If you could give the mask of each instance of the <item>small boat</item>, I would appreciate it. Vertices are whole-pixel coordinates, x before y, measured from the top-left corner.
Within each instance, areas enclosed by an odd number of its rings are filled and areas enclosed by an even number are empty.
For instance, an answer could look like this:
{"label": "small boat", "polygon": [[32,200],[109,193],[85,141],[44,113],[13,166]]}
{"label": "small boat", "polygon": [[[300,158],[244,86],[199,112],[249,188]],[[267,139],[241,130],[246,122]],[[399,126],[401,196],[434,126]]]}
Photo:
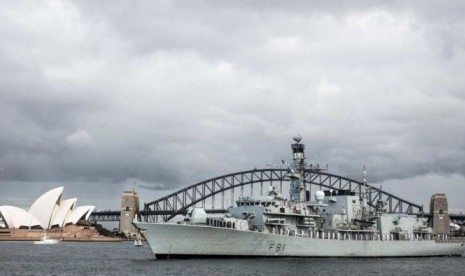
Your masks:
{"label": "small boat", "polygon": [[[141,237],[140,233],[137,233],[134,240],[134,246],[137,247],[141,247],[143,246]],[[137,217],[134,218],[137,220]]]}
{"label": "small boat", "polygon": [[59,240],[55,239],[53,239],[49,238],[47,234],[45,233],[42,237],[40,241],[35,241],[34,244],[43,244],[41,245],[45,244],[47,245],[51,244],[55,244],[59,243]]}
{"label": "small boat", "polygon": [[134,246],[137,247],[142,247],[143,245],[141,240],[139,239],[135,239],[134,242]]}
{"label": "small boat", "polygon": [[134,246],[137,247],[141,247],[143,246],[140,234],[138,234],[135,238],[134,242]]}

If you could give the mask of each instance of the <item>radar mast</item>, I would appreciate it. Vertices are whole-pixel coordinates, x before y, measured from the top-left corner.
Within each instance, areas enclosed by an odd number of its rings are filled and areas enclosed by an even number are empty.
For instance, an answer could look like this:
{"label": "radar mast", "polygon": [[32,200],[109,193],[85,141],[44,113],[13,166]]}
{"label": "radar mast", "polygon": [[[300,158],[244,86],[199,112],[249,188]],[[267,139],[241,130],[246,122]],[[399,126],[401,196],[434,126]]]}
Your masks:
{"label": "radar mast", "polygon": [[304,179],[304,173],[305,157],[304,153],[305,145],[300,143],[302,140],[302,136],[298,135],[292,138],[296,143],[292,144],[291,146],[293,153],[293,161],[290,167],[290,171],[289,176],[291,180],[290,187],[290,200],[293,201],[299,202],[307,200],[306,197],[306,189]]}

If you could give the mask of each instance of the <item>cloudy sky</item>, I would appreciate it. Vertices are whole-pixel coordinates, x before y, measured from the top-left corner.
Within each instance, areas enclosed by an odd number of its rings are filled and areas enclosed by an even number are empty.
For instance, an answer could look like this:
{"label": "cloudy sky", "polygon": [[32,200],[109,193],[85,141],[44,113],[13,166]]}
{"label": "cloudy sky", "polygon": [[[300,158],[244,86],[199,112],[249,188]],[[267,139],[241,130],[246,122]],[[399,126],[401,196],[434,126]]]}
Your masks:
{"label": "cloudy sky", "polygon": [[447,192],[451,211],[465,211],[465,4],[461,1],[351,1],[342,7],[340,1],[255,1],[36,1],[5,0],[0,11],[0,205],[28,206],[34,198],[53,187],[64,184],[66,197],[80,197],[80,204],[96,204],[99,209],[118,209],[121,192],[136,187],[145,203],[166,193],[211,177],[277,163],[290,157],[291,136],[303,135],[308,160],[313,163],[329,164],[330,172],[362,180],[362,167],[366,164],[370,183],[414,202],[428,206],[431,193]]}

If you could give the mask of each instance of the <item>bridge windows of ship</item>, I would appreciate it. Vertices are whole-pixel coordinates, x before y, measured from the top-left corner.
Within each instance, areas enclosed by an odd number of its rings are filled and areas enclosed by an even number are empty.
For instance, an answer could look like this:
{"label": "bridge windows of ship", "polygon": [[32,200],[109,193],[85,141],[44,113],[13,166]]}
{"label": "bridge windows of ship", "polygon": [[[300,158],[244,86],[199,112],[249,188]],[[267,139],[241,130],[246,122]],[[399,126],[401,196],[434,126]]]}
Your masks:
{"label": "bridge windows of ship", "polygon": [[250,201],[247,201],[243,202],[237,202],[237,206],[263,206],[267,207],[265,206],[270,206],[271,204],[271,202],[255,201],[254,202]]}
{"label": "bridge windows of ship", "polygon": [[237,229],[236,227],[236,223],[233,221],[225,221],[221,219],[207,218],[206,223],[206,225],[216,227],[224,228],[228,228]]}

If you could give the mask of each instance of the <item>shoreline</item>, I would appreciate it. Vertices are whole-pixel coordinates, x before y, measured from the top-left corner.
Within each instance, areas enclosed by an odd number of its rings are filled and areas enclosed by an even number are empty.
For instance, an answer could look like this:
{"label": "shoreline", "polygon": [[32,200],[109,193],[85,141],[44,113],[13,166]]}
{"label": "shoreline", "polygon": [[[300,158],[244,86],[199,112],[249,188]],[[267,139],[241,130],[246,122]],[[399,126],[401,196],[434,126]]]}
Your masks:
{"label": "shoreline", "polygon": [[[65,242],[119,242],[126,241],[121,238],[103,237],[94,237],[90,238],[61,238],[60,241]],[[39,241],[40,239],[41,238],[29,237],[0,237],[0,242],[19,241]]]}

